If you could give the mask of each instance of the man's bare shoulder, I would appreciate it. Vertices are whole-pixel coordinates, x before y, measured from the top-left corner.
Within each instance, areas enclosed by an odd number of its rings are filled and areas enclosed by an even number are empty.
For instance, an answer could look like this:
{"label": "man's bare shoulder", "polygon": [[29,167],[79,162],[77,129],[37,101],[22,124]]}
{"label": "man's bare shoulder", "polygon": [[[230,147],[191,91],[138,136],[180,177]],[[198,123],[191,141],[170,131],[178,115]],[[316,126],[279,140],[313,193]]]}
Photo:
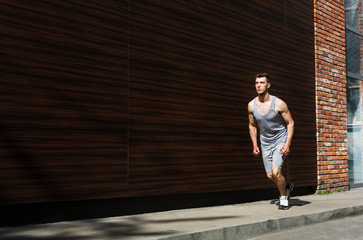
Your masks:
{"label": "man's bare shoulder", "polygon": [[253,103],[254,99],[252,100],[248,103],[248,112],[251,112],[249,113],[253,112]]}
{"label": "man's bare shoulder", "polygon": [[282,104],[286,104],[283,100],[277,97],[276,98],[275,103],[279,105]]}
{"label": "man's bare shoulder", "polygon": [[277,97],[276,98],[275,103],[275,107],[278,112],[283,112],[288,111],[288,108],[286,103],[281,99]]}

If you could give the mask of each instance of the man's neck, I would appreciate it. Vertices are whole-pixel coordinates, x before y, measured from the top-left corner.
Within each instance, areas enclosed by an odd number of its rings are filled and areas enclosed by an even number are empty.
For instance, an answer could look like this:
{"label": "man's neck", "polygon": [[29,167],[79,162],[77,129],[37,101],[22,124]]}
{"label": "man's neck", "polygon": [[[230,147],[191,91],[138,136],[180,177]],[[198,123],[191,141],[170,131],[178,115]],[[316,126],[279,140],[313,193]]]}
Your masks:
{"label": "man's neck", "polygon": [[264,93],[259,95],[258,96],[259,102],[263,103],[269,101],[270,99],[270,94],[267,92]]}

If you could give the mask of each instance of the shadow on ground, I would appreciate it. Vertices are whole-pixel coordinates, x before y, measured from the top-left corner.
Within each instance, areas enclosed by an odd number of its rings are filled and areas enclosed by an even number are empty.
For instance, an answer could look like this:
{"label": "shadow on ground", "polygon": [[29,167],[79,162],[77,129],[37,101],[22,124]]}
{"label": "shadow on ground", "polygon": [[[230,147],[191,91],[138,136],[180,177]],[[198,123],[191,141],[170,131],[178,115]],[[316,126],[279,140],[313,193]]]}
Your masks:
{"label": "shadow on ground", "polygon": [[[309,204],[310,204],[312,203],[308,201],[304,201],[296,198],[292,198],[289,200],[289,204],[290,208],[294,207],[298,207],[303,206]],[[271,200],[271,204],[279,205],[279,200],[277,199]]]}
{"label": "shadow on ground", "polygon": [[105,239],[121,239],[126,238],[131,239],[133,238],[138,239],[141,237],[161,236],[179,233],[177,231],[161,229],[160,227],[153,230],[152,225],[155,224],[166,223],[180,222],[181,225],[184,222],[195,222],[195,225],[202,221],[211,221],[236,218],[238,217],[236,216],[204,217],[205,218],[180,218],[156,220],[141,218],[137,216],[122,218],[110,218],[58,223],[54,224],[44,224],[28,226],[3,228],[0,231],[1,240],[59,240],[70,239],[74,240]]}

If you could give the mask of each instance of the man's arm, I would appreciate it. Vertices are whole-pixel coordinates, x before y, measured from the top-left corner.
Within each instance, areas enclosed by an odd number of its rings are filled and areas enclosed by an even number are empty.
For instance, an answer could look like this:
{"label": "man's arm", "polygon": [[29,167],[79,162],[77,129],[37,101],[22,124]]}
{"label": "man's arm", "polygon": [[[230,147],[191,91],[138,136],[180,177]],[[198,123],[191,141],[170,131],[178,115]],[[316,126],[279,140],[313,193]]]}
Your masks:
{"label": "man's arm", "polygon": [[276,111],[281,114],[285,123],[287,127],[287,139],[285,144],[280,150],[284,155],[288,155],[290,151],[290,147],[292,140],[292,139],[294,132],[294,122],[292,118],[291,114],[288,108],[286,103],[280,99],[277,99],[276,104]]}
{"label": "man's arm", "polygon": [[251,101],[248,105],[248,109],[249,127],[249,133],[252,141],[253,147],[253,153],[256,157],[257,156],[260,154],[260,150],[258,146],[257,139],[257,124],[255,119],[253,115],[253,106]]}

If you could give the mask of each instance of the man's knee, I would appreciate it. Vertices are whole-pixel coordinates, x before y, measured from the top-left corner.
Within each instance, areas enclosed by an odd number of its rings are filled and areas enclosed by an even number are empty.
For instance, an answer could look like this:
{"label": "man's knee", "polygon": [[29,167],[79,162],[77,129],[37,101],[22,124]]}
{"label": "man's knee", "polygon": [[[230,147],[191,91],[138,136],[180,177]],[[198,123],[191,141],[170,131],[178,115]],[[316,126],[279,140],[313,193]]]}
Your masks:
{"label": "man's knee", "polygon": [[274,176],[272,172],[267,172],[267,178],[271,180],[272,182],[274,180]]}
{"label": "man's knee", "polygon": [[271,173],[272,177],[276,179],[281,177],[281,169],[277,167],[273,167]]}

